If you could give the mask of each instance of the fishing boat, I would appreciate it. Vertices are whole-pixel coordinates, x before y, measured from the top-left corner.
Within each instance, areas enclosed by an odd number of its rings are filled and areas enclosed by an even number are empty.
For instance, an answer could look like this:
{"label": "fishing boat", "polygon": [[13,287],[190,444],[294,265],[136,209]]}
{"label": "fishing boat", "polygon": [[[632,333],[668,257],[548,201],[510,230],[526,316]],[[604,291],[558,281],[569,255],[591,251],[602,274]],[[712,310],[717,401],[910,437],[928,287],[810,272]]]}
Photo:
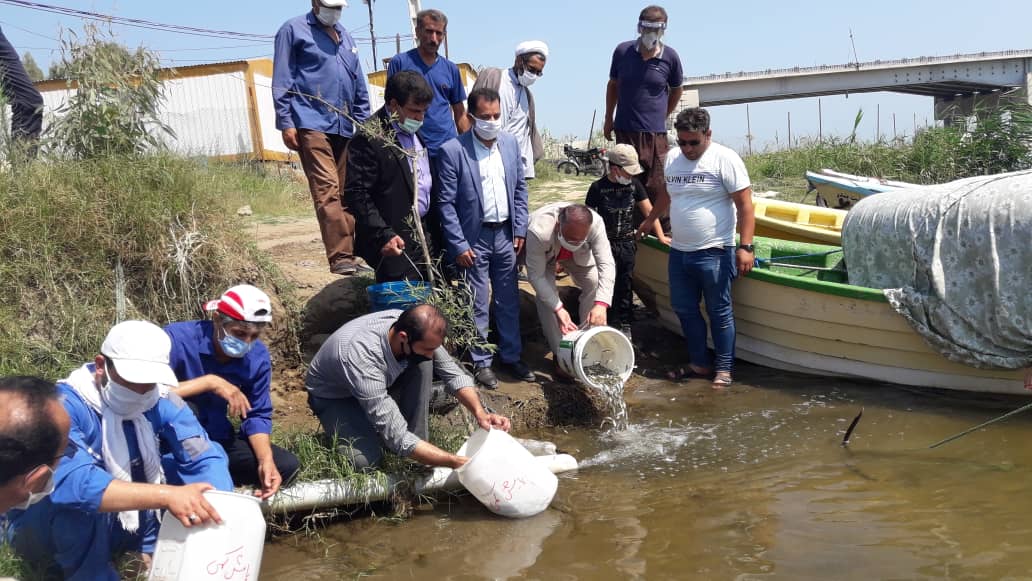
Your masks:
{"label": "fishing boat", "polygon": [[[735,281],[732,290],[737,333],[735,356],[750,363],[806,374],[864,379],[919,387],[1027,395],[1020,371],[976,368],[950,361],[931,348],[890,305],[880,289],[849,285],[840,247],[755,237],[757,265],[750,274]],[[639,242],[634,276],[636,289],[643,300],[658,311],[662,325],[680,335],[680,323],[671,308],[667,269],[668,247],[651,236]]]}
{"label": "fishing boat", "polygon": [[823,169],[819,172],[807,171],[805,175],[808,185],[808,191],[816,191],[819,205],[830,206],[841,209],[847,209],[864,197],[880,193],[890,192],[902,189],[919,188],[923,186],[910,183],[844,173],[828,169]]}
{"label": "fishing boat", "polygon": [[821,207],[811,205],[770,199],[754,198],[753,203],[755,215],[755,235],[799,242],[818,243],[837,245],[841,244],[841,231],[847,212],[843,210]]}

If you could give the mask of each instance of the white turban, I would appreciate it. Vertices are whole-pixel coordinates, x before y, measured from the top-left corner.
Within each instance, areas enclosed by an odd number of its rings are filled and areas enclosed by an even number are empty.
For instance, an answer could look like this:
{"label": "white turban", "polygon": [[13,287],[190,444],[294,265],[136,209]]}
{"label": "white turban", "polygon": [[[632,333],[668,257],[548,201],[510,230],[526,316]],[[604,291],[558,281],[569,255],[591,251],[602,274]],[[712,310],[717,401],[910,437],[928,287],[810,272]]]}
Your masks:
{"label": "white turban", "polygon": [[539,53],[547,58],[548,56],[548,46],[542,41],[533,40],[529,41],[525,41],[518,44],[515,50],[515,55],[518,56],[535,53]]}

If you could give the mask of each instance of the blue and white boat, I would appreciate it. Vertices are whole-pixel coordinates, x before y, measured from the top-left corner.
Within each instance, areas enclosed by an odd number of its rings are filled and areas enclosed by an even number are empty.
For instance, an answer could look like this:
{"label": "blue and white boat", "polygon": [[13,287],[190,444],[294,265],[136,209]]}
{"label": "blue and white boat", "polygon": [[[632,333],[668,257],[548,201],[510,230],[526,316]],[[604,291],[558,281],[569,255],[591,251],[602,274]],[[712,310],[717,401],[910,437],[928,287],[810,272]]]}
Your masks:
{"label": "blue and white boat", "polygon": [[822,206],[847,209],[864,197],[875,194],[890,192],[902,189],[919,188],[923,186],[915,184],[872,177],[861,176],[834,171],[829,169],[823,169],[818,172],[807,171],[808,192],[817,191],[817,204]]}

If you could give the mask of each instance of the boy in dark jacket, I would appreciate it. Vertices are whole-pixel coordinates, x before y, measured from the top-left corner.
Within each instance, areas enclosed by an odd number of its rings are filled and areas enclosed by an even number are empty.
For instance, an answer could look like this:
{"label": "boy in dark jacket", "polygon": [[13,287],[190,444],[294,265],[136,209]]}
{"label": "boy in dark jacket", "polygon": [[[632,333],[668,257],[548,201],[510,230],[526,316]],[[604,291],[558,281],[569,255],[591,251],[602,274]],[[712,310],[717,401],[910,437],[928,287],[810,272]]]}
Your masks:
{"label": "boy in dark jacket", "polygon": [[[607,315],[610,326],[618,327],[630,338],[630,327],[633,320],[633,301],[632,278],[635,262],[636,243],[635,238],[638,222],[635,215],[635,206],[645,217],[651,212],[652,206],[640,181],[633,177],[643,172],[638,160],[638,156],[633,147],[627,144],[618,144],[607,152],[608,173],[590,186],[584,204],[594,210],[603,218],[616,266],[616,275],[613,300]],[[664,243],[668,242],[657,220],[654,227],[654,234]]]}

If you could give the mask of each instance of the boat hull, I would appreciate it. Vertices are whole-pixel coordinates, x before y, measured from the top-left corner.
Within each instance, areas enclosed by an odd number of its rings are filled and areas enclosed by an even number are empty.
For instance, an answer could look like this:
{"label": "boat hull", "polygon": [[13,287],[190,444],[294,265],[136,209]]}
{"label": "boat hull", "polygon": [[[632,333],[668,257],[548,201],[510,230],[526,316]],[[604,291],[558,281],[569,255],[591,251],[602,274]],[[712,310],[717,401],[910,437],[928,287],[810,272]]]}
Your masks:
{"label": "boat hull", "polygon": [[[732,291],[736,324],[736,358],[763,366],[814,375],[855,378],[920,387],[1028,395],[1019,371],[974,368],[947,360],[926,344],[891,307],[878,290],[795,277],[755,268],[752,274],[734,281]],[[671,308],[667,271],[667,250],[657,241],[650,239],[639,243],[634,276],[636,287],[643,299],[657,310],[661,323],[675,333],[681,334],[679,321]]]}

